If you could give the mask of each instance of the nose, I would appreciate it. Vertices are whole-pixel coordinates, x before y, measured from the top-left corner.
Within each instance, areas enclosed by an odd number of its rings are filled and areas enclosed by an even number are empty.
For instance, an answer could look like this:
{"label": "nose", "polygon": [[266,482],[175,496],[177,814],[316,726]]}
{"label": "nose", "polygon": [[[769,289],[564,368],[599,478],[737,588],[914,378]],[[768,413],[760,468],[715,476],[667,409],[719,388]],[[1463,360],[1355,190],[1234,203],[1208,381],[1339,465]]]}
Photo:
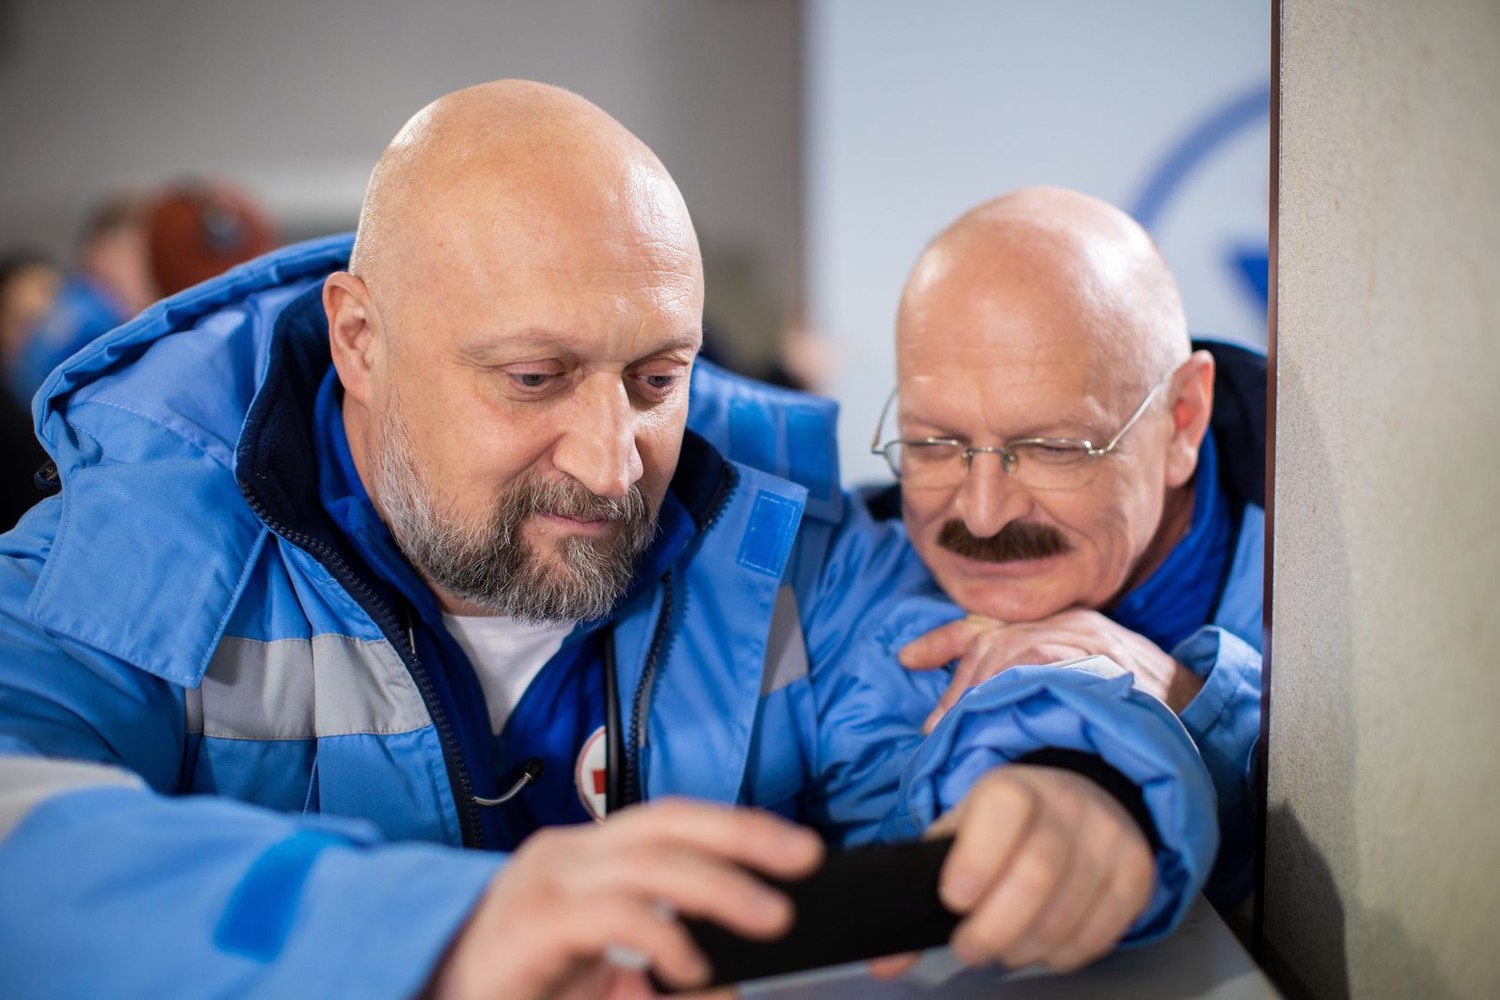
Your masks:
{"label": "nose", "polygon": [[1007,524],[1029,513],[1032,506],[1032,499],[1025,487],[1003,468],[1002,455],[989,452],[981,452],[974,455],[958,497],[959,511],[966,527],[975,537],[986,538],[995,535]]}
{"label": "nose", "polygon": [[610,499],[622,499],[643,474],[643,465],[637,444],[638,416],[622,380],[602,374],[588,379],[577,389],[566,412],[558,414],[557,439],[553,449],[552,464],[595,494]]}

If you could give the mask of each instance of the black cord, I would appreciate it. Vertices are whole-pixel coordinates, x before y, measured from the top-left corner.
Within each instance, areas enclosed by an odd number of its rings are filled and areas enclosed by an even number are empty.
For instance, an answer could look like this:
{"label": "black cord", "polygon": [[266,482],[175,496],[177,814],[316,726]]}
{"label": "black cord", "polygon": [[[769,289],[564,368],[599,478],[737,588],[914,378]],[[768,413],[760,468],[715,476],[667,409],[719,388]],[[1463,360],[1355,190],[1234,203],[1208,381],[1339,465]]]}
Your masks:
{"label": "black cord", "polygon": [[601,637],[601,655],[603,664],[606,724],[606,815],[613,814],[624,805],[625,748],[612,628],[606,628]]}

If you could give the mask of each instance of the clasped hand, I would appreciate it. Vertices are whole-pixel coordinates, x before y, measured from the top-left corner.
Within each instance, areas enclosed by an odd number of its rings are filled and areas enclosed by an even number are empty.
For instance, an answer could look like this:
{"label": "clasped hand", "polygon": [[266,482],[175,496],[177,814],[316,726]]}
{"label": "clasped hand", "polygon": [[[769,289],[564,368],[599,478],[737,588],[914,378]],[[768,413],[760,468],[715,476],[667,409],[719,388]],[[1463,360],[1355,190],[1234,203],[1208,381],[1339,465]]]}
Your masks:
{"label": "clasped hand", "polygon": [[923,727],[929,732],[967,689],[1015,665],[1052,663],[1103,654],[1134,676],[1135,687],[1161,700],[1179,714],[1202,687],[1202,680],[1149,640],[1091,609],[1070,608],[1034,622],[1006,623],[973,614],[940,627],[911,642],[900,651],[900,662],[909,669],[935,669],[957,660],[952,681]]}

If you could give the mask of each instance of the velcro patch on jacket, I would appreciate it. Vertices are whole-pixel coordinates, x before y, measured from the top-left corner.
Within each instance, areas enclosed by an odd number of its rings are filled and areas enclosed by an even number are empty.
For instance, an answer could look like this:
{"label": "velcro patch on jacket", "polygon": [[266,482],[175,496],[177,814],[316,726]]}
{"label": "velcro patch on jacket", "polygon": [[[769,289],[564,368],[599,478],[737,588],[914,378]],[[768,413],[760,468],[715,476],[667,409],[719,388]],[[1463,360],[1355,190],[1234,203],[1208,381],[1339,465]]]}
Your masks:
{"label": "velcro patch on jacket", "polygon": [[231,895],[225,910],[214,930],[214,943],[220,950],[263,962],[271,962],[279,956],[289,935],[304,888],[318,855],[326,848],[341,843],[337,837],[317,831],[303,831],[267,849],[250,867]]}
{"label": "velcro patch on jacket", "polygon": [[738,554],[738,561],[742,566],[778,579],[782,575],[799,519],[801,506],[794,501],[767,491],[759,491],[755,497],[745,535]]}

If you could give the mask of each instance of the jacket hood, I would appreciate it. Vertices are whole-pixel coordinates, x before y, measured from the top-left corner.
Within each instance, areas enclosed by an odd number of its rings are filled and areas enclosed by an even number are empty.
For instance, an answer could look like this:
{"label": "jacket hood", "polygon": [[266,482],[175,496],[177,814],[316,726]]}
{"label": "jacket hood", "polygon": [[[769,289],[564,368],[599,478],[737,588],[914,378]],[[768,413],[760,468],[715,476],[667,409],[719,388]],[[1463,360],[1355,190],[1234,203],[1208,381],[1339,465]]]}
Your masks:
{"label": "jacket hood", "polygon": [[[62,486],[60,515],[45,566],[27,602],[27,615],[48,631],[116,656],[174,683],[197,686],[267,533],[240,494],[234,475],[235,445],[265,371],[276,315],[284,305],[346,264],[352,238],[346,235],[299,244],[259,259],[151,307],[66,361],[45,380],[32,406],[38,435],[56,463]],[[161,607],[183,608],[182,615],[161,614]],[[89,581],[89,593],[79,594],[79,581]]]}
{"label": "jacket hood", "polygon": [[[169,431],[200,441],[210,454],[231,459],[239,427],[265,365],[246,361],[264,359],[273,323],[253,323],[331,272],[346,267],[354,235],[346,233],[294,245],[239,266],[219,277],[154,304],[132,320],[101,337],[60,365],[41,385],[32,406],[38,436],[64,473],[76,451],[92,449],[69,431],[68,410],[86,403],[122,406]],[[206,363],[217,371],[240,373],[233,386],[205,383],[202,372]],[[139,365],[149,354],[151,364]]]}

